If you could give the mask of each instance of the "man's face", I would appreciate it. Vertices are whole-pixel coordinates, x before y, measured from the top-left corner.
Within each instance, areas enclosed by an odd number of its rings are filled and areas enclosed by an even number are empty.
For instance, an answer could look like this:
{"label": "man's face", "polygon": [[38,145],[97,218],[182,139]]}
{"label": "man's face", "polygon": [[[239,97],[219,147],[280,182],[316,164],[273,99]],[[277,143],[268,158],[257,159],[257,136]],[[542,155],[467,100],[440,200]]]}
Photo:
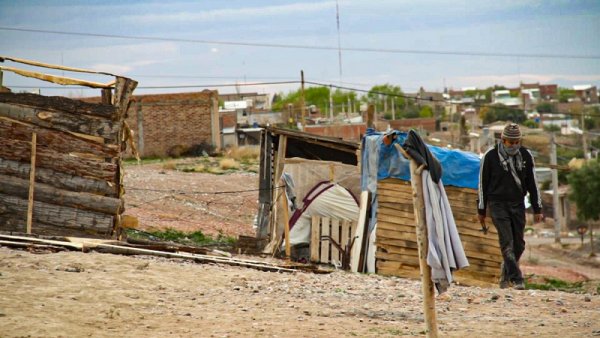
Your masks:
{"label": "man's face", "polygon": [[510,156],[515,156],[519,151],[519,149],[521,145],[521,140],[519,139],[502,139],[503,143],[506,150],[506,153]]}
{"label": "man's face", "polygon": [[505,147],[517,147],[521,145],[521,139],[503,139],[503,143]]}

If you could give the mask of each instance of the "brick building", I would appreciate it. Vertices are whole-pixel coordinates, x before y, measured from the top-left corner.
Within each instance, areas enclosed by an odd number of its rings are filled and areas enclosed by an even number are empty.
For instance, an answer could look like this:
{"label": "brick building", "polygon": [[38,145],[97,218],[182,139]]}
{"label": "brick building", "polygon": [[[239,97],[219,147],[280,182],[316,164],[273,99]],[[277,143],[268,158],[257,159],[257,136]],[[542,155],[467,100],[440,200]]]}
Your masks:
{"label": "brick building", "polygon": [[137,145],[140,156],[171,156],[178,155],[197,145],[204,144],[212,145],[216,150],[221,148],[220,128],[218,108],[218,91],[205,90],[201,92],[167,94],[145,95],[134,96],[134,101],[129,111],[127,122],[134,133],[134,139]]}

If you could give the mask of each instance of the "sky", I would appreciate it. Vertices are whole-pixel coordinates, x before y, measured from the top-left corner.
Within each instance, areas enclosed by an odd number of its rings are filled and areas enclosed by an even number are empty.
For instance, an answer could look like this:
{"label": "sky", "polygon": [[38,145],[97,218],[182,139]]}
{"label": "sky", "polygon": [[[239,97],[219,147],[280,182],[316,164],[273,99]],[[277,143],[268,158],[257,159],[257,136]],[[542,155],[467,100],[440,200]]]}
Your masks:
{"label": "sky", "polygon": [[[461,0],[447,1],[435,0],[405,1],[401,0],[275,1],[236,0],[226,1],[116,1],[112,0],[68,1],[0,0],[0,55],[113,73],[139,81],[137,94],[198,91],[205,89],[218,89],[220,93],[244,92],[275,93],[299,89],[299,83],[277,84],[272,82],[299,81],[301,69],[307,81],[363,90],[385,83],[400,86],[405,93],[417,92],[421,86],[427,91],[441,91],[445,88],[459,89],[469,87],[484,88],[495,85],[517,87],[520,82],[550,84],[566,87],[581,84],[600,85],[600,1],[536,0]],[[66,88],[4,72],[3,83],[15,91],[39,89],[43,95],[98,96],[99,90]],[[35,68],[6,61],[1,66],[31,69],[47,73],[103,82],[112,81],[110,77]],[[339,9],[339,32],[336,19],[336,4]]]}

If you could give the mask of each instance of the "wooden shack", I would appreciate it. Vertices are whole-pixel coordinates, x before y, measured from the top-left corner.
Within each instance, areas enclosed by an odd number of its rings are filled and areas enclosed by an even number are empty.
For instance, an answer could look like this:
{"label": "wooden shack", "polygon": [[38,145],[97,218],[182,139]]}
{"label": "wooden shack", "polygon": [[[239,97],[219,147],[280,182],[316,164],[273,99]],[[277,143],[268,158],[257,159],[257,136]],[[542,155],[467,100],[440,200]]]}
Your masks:
{"label": "wooden shack", "polygon": [[[409,181],[390,178],[378,182],[378,197],[379,201],[377,219],[376,246],[377,272],[381,274],[417,278],[419,274],[419,267],[411,185]],[[496,284],[499,279],[502,258],[496,229],[492,225],[486,234],[482,232],[477,216],[477,191],[473,189],[444,186],[451,207],[464,250],[469,262],[470,266],[453,274],[457,282],[472,285]],[[492,224],[491,219],[487,219],[487,225]]]}
{"label": "wooden shack", "polygon": [[[106,73],[98,73],[104,76],[114,76],[114,80],[106,84],[46,74],[10,67],[0,66],[0,72],[7,71],[20,75],[64,85],[78,85],[101,89],[103,103],[88,103],[63,97],[54,97],[7,91],[0,93],[0,230],[7,232],[28,232],[39,234],[68,236],[109,237],[119,229],[124,208],[123,197],[124,192],[121,157],[130,134],[125,122],[130,96],[138,83],[130,79]],[[10,61],[33,66],[77,72],[92,73],[96,72],[0,56],[0,61]]]}

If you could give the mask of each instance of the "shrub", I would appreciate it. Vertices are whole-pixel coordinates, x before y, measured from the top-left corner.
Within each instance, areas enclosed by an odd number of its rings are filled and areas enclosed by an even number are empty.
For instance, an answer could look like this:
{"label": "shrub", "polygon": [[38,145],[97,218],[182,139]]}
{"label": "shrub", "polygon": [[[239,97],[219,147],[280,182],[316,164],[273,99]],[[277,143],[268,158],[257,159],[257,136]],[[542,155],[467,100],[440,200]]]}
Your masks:
{"label": "shrub", "polygon": [[227,158],[223,158],[219,163],[219,167],[224,170],[231,169],[239,169],[240,165],[235,159]]}

